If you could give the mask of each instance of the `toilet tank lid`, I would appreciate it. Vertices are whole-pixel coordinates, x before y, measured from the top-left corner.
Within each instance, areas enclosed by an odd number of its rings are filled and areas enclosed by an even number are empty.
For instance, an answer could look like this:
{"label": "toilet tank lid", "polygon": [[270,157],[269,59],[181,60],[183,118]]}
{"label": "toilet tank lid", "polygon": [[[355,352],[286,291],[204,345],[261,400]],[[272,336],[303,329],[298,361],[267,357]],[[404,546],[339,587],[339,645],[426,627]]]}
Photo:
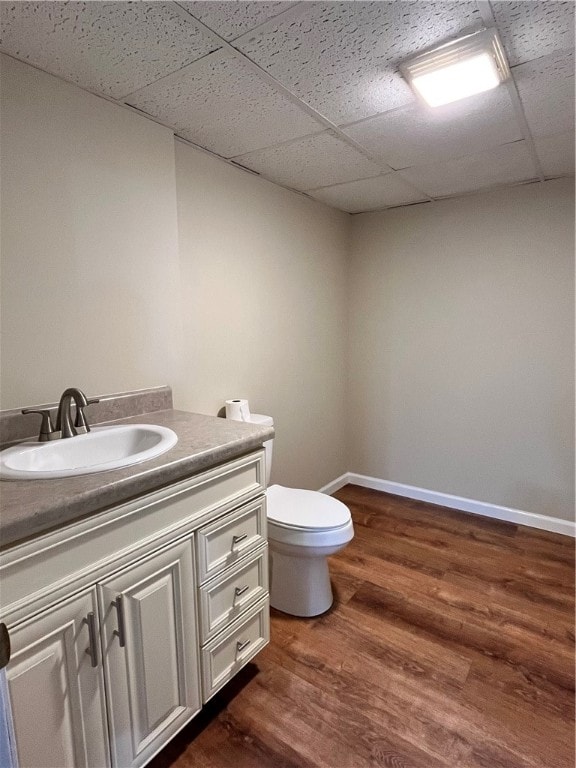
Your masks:
{"label": "toilet tank lid", "polygon": [[273,426],[273,418],[270,416],[259,414],[252,413],[248,419],[246,420],[248,423],[252,423],[264,426]]}
{"label": "toilet tank lid", "polygon": [[351,519],[351,514],[347,506],[333,497],[319,492],[300,489],[287,488],[279,485],[273,485],[268,487],[266,494],[267,502],[267,514],[269,522],[300,529],[323,530],[340,527],[349,523]]}

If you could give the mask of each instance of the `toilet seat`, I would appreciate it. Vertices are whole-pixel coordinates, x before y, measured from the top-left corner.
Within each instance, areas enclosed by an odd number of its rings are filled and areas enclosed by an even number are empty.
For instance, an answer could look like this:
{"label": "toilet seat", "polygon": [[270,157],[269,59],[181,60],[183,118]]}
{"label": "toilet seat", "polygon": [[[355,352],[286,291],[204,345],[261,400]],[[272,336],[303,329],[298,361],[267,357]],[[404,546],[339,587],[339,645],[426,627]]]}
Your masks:
{"label": "toilet seat", "polygon": [[340,547],[352,540],[354,533],[350,511],[342,502],[319,492],[294,489],[274,485],[269,487],[266,493],[267,502],[268,538],[272,549],[277,545],[286,545],[300,547],[306,549],[310,555],[326,548]]}
{"label": "toilet seat", "polygon": [[267,503],[267,514],[269,522],[278,527],[310,532],[317,531],[330,531],[346,527],[351,521],[350,511],[342,502],[330,496],[316,491],[288,488],[277,485],[273,485],[268,488],[266,493]]}

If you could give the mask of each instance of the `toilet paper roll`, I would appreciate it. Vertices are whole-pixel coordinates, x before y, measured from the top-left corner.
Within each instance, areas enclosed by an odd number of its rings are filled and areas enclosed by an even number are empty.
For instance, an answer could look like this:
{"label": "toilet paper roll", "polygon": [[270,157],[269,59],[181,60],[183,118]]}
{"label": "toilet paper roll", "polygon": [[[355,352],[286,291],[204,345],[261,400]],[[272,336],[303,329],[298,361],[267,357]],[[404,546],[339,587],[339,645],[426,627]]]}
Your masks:
{"label": "toilet paper roll", "polygon": [[231,399],[225,401],[226,411],[226,418],[239,421],[248,421],[250,418],[250,412],[248,400],[244,399]]}

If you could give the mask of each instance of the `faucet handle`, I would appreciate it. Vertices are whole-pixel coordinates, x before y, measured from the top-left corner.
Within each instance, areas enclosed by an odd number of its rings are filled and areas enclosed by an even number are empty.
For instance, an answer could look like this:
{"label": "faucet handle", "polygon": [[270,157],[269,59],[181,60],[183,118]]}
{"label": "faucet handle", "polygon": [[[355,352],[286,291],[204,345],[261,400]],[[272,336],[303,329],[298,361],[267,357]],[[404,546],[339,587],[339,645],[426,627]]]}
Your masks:
{"label": "faucet handle", "polygon": [[49,409],[24,409],[20,412],[24,415],[32,413],[36,413],[41,415],[42,419],[39,437],[39,442],[43,442],[57,438],[58,434],[54,429],[51,417],[51,413]]}
{"label": "faucet handle", "polygon": [[[76,410],[76,414],[74,426],[77,434],[82,434],[90,432],[90,427],[85,416],[83,409],[86,406],[78,405],[77,403]],[[86,405],[96,404],[100,402],[98,398],[86,399]]]}

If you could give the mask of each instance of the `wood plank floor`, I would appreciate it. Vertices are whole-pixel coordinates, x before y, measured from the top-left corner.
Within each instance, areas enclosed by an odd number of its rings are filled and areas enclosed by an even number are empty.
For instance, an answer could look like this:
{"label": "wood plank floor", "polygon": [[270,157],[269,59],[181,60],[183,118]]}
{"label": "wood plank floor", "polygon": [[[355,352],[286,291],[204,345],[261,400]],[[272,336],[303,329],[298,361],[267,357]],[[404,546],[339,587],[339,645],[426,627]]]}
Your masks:
{"label": "wood plank floor", "polygon": [[356,539],[330,562],[336,599],[333,608],[321,617],[305,620],[272,611],[271,644],[208,704],[202,713],[149,765],[153,768],[358,768],[373,766],[400,768],[574,768],[574,541],[570,538],[478,517],[349,485],[335,495],[352,509]]}

